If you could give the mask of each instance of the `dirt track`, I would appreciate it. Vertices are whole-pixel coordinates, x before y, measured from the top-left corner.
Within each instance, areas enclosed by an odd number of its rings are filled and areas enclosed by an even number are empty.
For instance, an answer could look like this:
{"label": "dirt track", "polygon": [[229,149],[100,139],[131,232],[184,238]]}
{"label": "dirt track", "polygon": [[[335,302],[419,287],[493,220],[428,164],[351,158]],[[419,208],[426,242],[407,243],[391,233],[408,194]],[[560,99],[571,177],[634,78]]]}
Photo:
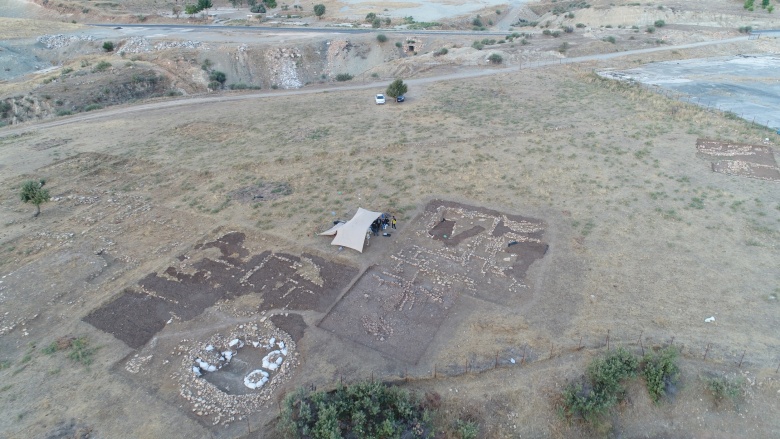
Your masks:
{"label": "dirt track", "polygon": [[[202,96],[114,108],[63,118],[53,121],[17,126],[0,131],[0,138],[32,131],[56,127],[68,124],[88,122],[136,112],[143,112],[214,103],[261,99],[285,96],[296,96],[335,91],[375,89],[382,86],[375,83],[367,84],[349,84],[333,86],[313,86],[298,90],[288,90],[251,93],[229,96]],[[544,67],[559,64],[570,64],[609,60],[615,58],[664,51],[671,51],[747,41],[748,36],[727,39],[635,50],[562,59],[557,61],[541,61],[526,65],[519,65],[503,68],[490,68],[462,71],[456,73],[406,80],[405,82],[412,86],[417,86],[452,80],[464,79],[512,73],[523,69]]]}

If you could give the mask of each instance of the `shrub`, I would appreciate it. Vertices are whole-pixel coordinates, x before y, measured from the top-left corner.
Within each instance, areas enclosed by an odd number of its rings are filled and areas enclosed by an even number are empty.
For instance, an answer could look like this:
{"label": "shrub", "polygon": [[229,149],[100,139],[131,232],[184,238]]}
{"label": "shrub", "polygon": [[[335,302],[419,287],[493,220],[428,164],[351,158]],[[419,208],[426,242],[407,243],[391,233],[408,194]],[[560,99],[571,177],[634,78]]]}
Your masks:
{"label": "shrub", "polygon": [[577,23],[576,26],[578,28],[584,28],[587,26],[583,23]]}
{"label": "shrub", "polygon": [[365,21],[369,23],[374,21],[377,17],[375,13],[371,12],[372,13],[368,13],[365,18]]}
{"label": "shrub", "polygon": [[614,44],[616,44],[616,40],[614,36],[608,36],[604,38],[603,37],[603,41],[608,42]]}
{"label": "shrub", "polygon": [[496,53],[492,53],[488,58],[488,61],[493,64],[501,64],[503,60],[502,56]]}
{"label": "shrub", "polygon": [[336,74],[336,80],[341,82],[348,81],[352,79],[353,79],[353,75],[346,73]]}
{"label": "shrub", "polygon": [[565,26],[563,29],[565,33],[573,33],[574,29],[572,26]]}
{"label": "shrub", "polygon": [[252,6],[251,5],[250,11],[253,13],[266,13],[267,11],[265,6],[261,3],[262,4],[256,4]]}
{"label": "shrub", "polygon": [[752,27],[750,26],[743,26],[739,28],[738,29],[740,33],[751,33],[752,31]]}
{"label": "shrub", "polygon": [[472,25],[476,27],[482,27],[483,25],[482,20],[481,22],[481,18],[479,15],[472,20]]}
{"label": "shrub", "polygon": [[446,48],[440,48],[440,49],[434,52],[433,55],[434,56],[440,56],[445,55],[448,53],[448,49]]}
{"label": "shrub", "polygon": [[564,42],[559,46],[558,51],[561,53],[565,53],[566,51],[570,46],[568,42]]}
{"label": "shrub", "polygon": [[235,84],[231,84],[229,85],[229,89],[234,90],[257,90],[261,89],[261,87],[257,85],[246,84],[242,83],[237,83]]}
{"label": "shrub", "polygon": [[301,389],[285,398],[282,412],[277,428],[288,437],[336,438],[343,437],[426,437],[432,433],[430,418],[424,405],[415,395],[397,387],[392,387],[379,383],[359,383],[347,386],[339,386],[334,391],[308,393]]}
{"label": "shrub", "polygon": [[721,406],[722,403],[727,400],[734,402],[741,396],[744,380],[740,377],[733,379],[729,379],[725,377],[719,377],[711,376],[703,379],[707,388],[714,400],[715,406]]}
{"label": "shrub", "polygon": [[218,82],[221,86],[222,84],[223,86],[226,81],[226,74],[220,71],[211,71],[209,75],[209,80],[213,82]]}
{"label": "shrub", "polygon": [[678,380],[679,376],[679,368],[676,363],[677,359],[677,350],[673,347],[668,347],[658,352],[650,353],[645,356],[643,360],[643,365],[642,374],[646,382],[647,388],[652,400],[657,403],[664,396],[671,391]]}
{"label": "shrub", "polygon": [[646,28],[646,32],[648,33],[652,33],[651,34],[655,32],[655,27],[651,26],[649,26]]}
{"label": "shrub", "polygon": [[660,28],[665,26],[665,24],[666,24],[664,20],[657,20],[654,22],[654,26],[657,28]]}
{"label": "shrub", "polygon": [[379,43],[383,43],[387,41],[387,36],[383,34],[378,34],[376,38]]}
{"label": "shrub", "polygon": [[395,45],[396,47],[400,48],[402,47],[402,43],[400,42],[396,42]]}
{"label": "shrub", "polygon": [[222,88],[222,84],[220,82],[216,81],[212,81],[208,83],[208,88],[212,90],[217,90]]}
{"label": "shrub", "polygon": [[472,48],[474,48],[478,50],[482,50],[484,48],[484,44],[483,44],[480,42],[475,40],[472,44]]}
{"label": "shrub", "polygon": [[103,43],[102,47],[105,52],[111,52],[113,51],[115,47],[114,43],[110,41],[107,41]]}
{"label": "shrub", "polygon": [[589,423],[598,423],[601,417],[612,407],[624,397],[623,381],[636,375],[639,364],[637,357],[622,347],[607,354],[603,357],[593,360],[588,367],[586,375],[583,380],[567,385],[563,391],[559,411],[563,416],[580,418]]}
{"label": "shrub", "polygon": [[112,66],[112,64],[106,61],[101,61],[93,68],[93,72],[101,72],[106,70]]}
{"label": "shrub", "polygon": [[372,28],[377,28],[381,27],[381,21],[379,18],[375,18],[372,23]]}
{"label": "shrub", "polygon": [[94,110],[98,110],[103,108],[101,105],[97,104],[89,104],[91,105],[87,105],[84,109],[85,112],[93,111]]}

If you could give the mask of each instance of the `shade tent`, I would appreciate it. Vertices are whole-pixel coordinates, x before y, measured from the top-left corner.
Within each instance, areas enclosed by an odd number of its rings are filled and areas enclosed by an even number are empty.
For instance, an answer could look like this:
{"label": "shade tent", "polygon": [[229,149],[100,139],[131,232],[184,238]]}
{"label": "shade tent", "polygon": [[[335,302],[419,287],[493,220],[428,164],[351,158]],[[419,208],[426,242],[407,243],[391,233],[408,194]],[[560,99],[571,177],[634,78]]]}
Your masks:
{"label": "shade tent", "polygon": [[382,215],[382,213],[367,210],[359,207],[357,213],[350,220],[345,223],[336,224],[328,230],[320,234],[323,235],[336,235],[331,244],[351,248],[362,253],[367,232],[374,221]]}

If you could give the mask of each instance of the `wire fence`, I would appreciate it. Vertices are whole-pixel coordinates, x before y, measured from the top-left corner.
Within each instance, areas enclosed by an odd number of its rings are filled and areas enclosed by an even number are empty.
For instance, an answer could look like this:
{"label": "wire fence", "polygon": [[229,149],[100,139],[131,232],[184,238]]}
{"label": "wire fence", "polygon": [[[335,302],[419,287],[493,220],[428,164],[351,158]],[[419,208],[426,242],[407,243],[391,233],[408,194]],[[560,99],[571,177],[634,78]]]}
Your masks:
{"label": "wire fence", "polygon": [[484,373],[498,369],[519,368],[546,361],[552,360],[567,354],[598,355],[611,350],[623,348],[642,356],[650,352],[669,346],[675,346],[682,358],[707,362],[714,365],[744,369],[774,369],[774,373],[780,373],[780,346],[762,352],[754,347],[737,347],[715,342],[708,342],[674,337],[658,338],[646,336],[642,330],[633,335],[625,334],[619,336],[609,330],[604,333],[585,336],[565,342],[551,342],[549,346],[531,346],[527,344],[497,350],[492,354],[463,353],[462,358],[453,361],[393,367],[380,371],[373,371],[368,374],[351,372],[343,373],[336,370],[337,376],[329,382],[319,384],[331,388],[338,384],[350,384],[363,381],[379,381],[389,384],[399,384],[415,381],[432,380]]}

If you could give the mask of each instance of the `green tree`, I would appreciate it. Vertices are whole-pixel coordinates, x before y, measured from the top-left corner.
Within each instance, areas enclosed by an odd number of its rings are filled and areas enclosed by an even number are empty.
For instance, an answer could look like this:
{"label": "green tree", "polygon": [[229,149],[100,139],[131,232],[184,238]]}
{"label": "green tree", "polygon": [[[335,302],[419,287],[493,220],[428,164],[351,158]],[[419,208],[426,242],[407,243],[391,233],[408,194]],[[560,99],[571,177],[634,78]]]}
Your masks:
{"label": "green tree", "polygon": [[369,22],[373,22],[373,20],[377,18],[375,13],[371,12],[366,15],[365,21],[371,23]]}
{"label": "green tree", "polygon": [[102,46],[103,50],[106,52],[111,52],[114,50],[115,46],[113,42],[109,41],[105,41]]}
{"label": "green tree", "polygon": [[211,0],[198,0],[198,6],[197,6],[199,11],[206,10],[207,10],[213,7],[213,4]]}
{"label": "green tree", "polygon": [[218,82],[222,87],[226,81],[226,74],[220,71],[212,71],[209,76],[210,81],[214,82]]}
{"label": "green tree", "polygon": [[36,207],[36,212],[33,216],[36,217],[40,214],[40,205],[48,201],[50,197],[48,190],[43,188],[46,180],[42,179],[37,182],[31,180],[23,182],[20,193],[20,199],[25,203],[33,203]]}
{"label": "green tree", "polygon": [[407,93],[408,89],[407,85],[400,79],[395,79],[387,88],[385,94],[392,98],[396,98]]}
{"label": "green tree", "polygon": [[276,0],[262,0],[269,9],[273,9],[277,7],[277,3]]}
{"label": "green tree", "polygon": [[502,63],[503,59],[502,56],[496,53],[492,53],[488,58],[488,61],[494,64],[498,64]]}
{"label": "green tree", "polygon": [[379,28],[381,25],[381,21],[379,18],[375,18],[372,23],[372,27],[375,28]]}
{"label": "green tree", "polygon": [[378,34],[376,38],[379,43],[383,43],[387,41],[387,36],[383,34]]}
{"label": "green tree", "polygon": [[187,4],[189,5],[185,5],[185,13],[189,15],[193,15],[198,13],[201,10],[199,10],[197,5],[195,5]]}
{"label": "green tree", "polygon": [[324,15],[326,9],[324,4],[315,4],[313,8],[315,15],[319,20],[323,14]]}

